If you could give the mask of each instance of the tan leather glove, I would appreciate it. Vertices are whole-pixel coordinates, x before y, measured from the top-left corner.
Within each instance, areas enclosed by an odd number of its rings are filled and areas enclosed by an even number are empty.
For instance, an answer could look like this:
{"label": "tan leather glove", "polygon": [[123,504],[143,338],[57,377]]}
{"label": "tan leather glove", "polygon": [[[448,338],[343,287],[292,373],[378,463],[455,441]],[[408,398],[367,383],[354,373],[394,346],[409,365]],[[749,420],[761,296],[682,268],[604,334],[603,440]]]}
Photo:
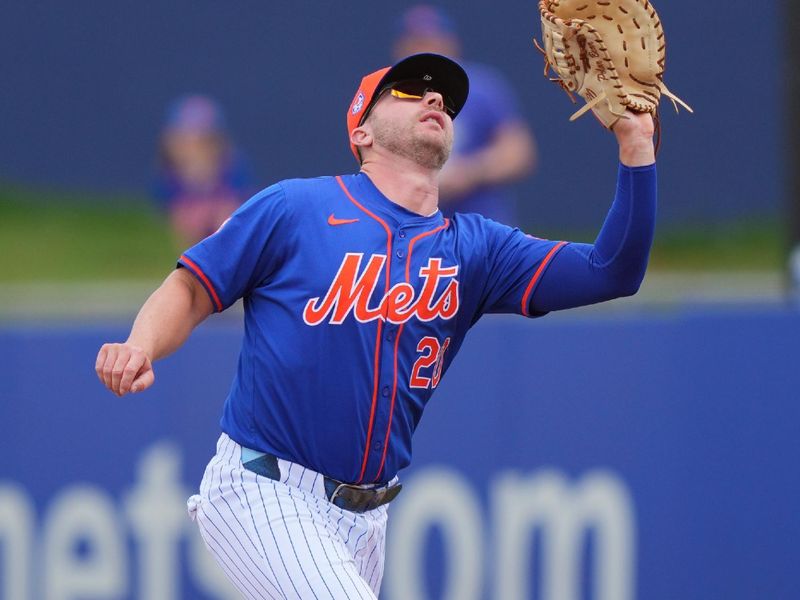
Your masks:
{"label": "tan leather glove", "polygon": [[552,68],[556,75],[552,80],[560,85],[575,102],[573,93],[580,94],[588,103],[570,117],[571,122],[591,110],[606,128],[611,128],[628,110],[651,113],[657,119],[657,110],[662,94],[670,98],[677,112],[679,104],[692,113],[691,108],[668,90],[663,81],[666,45],[662,24],[652,4],[647,0],[540,0],[539,5],[542,24],[544,47],[534,40],[537,47],[544,54],[546,78]]}

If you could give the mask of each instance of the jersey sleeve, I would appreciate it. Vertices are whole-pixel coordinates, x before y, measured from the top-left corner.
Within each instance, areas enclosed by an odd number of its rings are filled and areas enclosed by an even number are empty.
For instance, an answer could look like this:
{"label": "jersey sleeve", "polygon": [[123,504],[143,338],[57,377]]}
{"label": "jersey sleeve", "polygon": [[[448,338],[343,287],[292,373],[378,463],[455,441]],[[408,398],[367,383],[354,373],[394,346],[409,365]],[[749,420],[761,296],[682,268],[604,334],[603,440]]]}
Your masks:
{"label": "jersey sleeve", "polygon": [[284,190],[280,184],[275,184],[254,196],[233,213],[218,231],[187,250],[178,261],[178,266],[188,269],[201,283],[208,293],[217,312],[223,311],[269,278],[282,263],[286,255],[290,229],[287,225],[289,215]]}
{"label": "jersey sleeve", "polygon": [[485,285],[479,313],[512,313],[530,317],[539,316],[544,313],[533,314],[530,308],[530,301],[541,278],[552,260],[566,243],[537,238],[488,219],[481,219],[479,223],[486,241],[485,253]]}

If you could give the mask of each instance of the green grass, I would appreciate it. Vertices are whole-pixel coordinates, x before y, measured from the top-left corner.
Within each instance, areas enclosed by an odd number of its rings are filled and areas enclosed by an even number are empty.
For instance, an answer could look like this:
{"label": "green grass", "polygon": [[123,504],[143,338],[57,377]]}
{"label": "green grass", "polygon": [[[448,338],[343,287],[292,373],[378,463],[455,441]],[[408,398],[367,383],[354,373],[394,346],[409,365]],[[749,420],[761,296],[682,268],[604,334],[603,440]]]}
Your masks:
{"label": "green grass", "polygon": [[[165,217],[156,210],[147,198],[89,195],[27,189],[0,184],[0,282],[150,279],[159,281],[172,267],[181,250],[173,240]],[[663,227],[658,231],[651,259],[651,270],[714,270],[731,271],[780,269],[783,263],[783,238],[779,219],[764,218],[743,222]],[[561,236],[549,236],[553,239],[592,239],[594,232],[576,236],[563,232]]]}
{"label": "green grass", "polygon": [[166,219],[160,215],[146,198],[82,196],[52,192],[34,192],[0,185],[0,281],[115,279],[161,279],[173,266],[178,250],[172,239]]}
{"label": "green grass", "polygon": [[778,218],[759,218],[704,226],[670,227],[658,232],[654,244],[651,263],[652,269],[691,270],[777,270],[783,267],[785,260],[784,232]]}

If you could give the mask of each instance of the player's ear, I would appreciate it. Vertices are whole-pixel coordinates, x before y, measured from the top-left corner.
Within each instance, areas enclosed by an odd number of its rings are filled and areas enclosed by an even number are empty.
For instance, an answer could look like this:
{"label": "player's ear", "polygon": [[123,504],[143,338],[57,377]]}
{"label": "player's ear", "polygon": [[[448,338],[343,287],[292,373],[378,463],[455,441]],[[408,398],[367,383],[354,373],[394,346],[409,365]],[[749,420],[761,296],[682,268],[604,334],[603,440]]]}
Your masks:
{"label": "player's ear", "polygon": [[370,128],[366,123],[354,129],[353,129],[350,135],[350,142],[359,149],[362,148],[371,146],[373,142],[373,136]]}

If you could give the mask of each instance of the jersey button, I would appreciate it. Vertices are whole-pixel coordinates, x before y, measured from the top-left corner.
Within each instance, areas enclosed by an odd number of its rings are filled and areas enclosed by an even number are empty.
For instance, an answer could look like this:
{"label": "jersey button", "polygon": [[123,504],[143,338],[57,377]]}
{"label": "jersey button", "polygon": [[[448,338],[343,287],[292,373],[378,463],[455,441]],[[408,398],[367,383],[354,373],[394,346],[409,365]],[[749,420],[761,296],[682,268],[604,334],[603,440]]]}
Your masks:
{"label": "jersey button", "polygon": [[393,341],[395,337],[395,333],[393,330],[389,330],[386,336],[386,339],[391,342],[392,341]]}
{"label": "jersey button", "polygon": [[406,231],[401,229],[398,234],[400,238],[405,238],[406,236]]}
{"label": "jersey button", "polygon": [[382,446],[382,442],[380,441],[375,441],[373,445],[373,449],[376,451],[380,450]]}
{"label": "jersey button", "polygon": [[401,259],[405,256],[404,250],[402,249],[398,249],[396,252],[396,256]]}
{"label": "jersey button", "polygon": [[384,397],[388,397],[389,395],[390,389],[388,386],[384,386],[381,393]]}

